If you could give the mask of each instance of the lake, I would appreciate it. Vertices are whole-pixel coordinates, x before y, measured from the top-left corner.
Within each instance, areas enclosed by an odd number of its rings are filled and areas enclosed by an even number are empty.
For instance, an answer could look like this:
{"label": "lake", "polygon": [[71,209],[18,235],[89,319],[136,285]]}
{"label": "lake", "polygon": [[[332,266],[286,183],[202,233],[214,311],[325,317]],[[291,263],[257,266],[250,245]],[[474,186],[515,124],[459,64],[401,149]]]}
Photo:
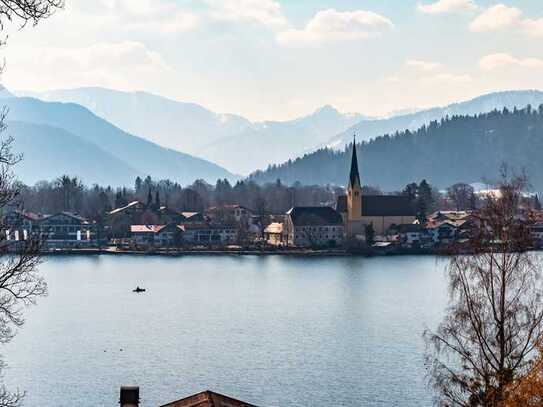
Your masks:
{"label": "lake", "polygon": [[[446,280],[443,269],[446,263],[430,256],[305,258],[273,256],[193,256],[177,257],[101,256],[50,257],[41,268],[49,284],[49,295],[27,311],[27,321],[12,343],[2,349],[9,367],[5,372],[5,381],[11,387],[27,390],[26,406],[117,406],[119,387],[124,384],[140,385],[143,406],[156,406],[206,389],[210,389],[262,406],[431,406],[431,395],[425,383],[423,329],[438,325],[447,302]],[[137,285],[147,288],[147,293],[136,294],[131,291]]]}

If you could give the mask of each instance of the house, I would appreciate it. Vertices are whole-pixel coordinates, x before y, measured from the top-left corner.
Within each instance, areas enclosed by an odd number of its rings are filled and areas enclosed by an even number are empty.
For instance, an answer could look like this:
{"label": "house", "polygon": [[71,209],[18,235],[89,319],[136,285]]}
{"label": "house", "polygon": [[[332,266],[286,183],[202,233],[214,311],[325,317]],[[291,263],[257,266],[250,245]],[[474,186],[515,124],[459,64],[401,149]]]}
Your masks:
{"label": "house", "polygon": [[267,244],[274,246],[286,246],[288,241],[288,235],[285,230],[283,223],[273,222],[264,229],[264,238]]}
{"label": "house", "polygon": [[530,232],[531,238],[533,241],[533,245],[538,248],[543,248],[543,222],[538,222],[530,226]]}
{"label": "house", "polygon": [[26,235],[30,235],[35,232],[39,232],[39,222],[43,219],[43,215],[19,209],[8,211],[3,218],[3,227],[13,235],[16,230],[20,236]]}
{"label": "house", "polygon": [[234,204],[232,205],[225,205],[214,207],[208,208],[205,212],[206,216],[213,221],[234,221],[238,223],[243,222],[249,223],[249,219],[253,213],[251,210],[241,205]]}
{"label": "house", "polygon": [[159,223],[165,225],[171,223],[178,224],[186,220],[182,213],[176,211],[166,206],[162,206],[158,209]]}
{"label": "house", "polygon": [[131,236],[137,246],[144,246],[167,247],[177,246],[181,243],[183,232],[183,227],[175,224],[174,222],[167,225],[131,225]]}
{"label": "house", "polygon": [[[208,390],[162,405],[161,407],[257,407],[255,405]],[[140,390],[138,386],[122,386],[120,390],[120,396],[119,401],[120,407],[139,407],[140,399]]]}
{"label": "house", "polygon": [[335,247],[343,244],[344,229],[344,225],[342,217],[334,208],[328,207],[294,207],[287,212],[285,227],[285,231],[287,236],[287,245],[302,247]]}
{"label": "house", "polygon": [[419,224],[403,224],[398,226],[397,229],[400,244],[405,247],[417,247],[424,243],[426,234],[426,230]]}
{"label": "house", "polygon": [[165,404],[160,407],[257,407],[254,405],[217,393],[208,390],[173,402]]}
{"label": "house", "polygon": [[204,222],[205,219],[202,213],[198,212],[181,212],[182,217],[183,215],[183,220],[179,223],[198,222]]}
{"label": "house", "polygon": [[67,212],[62,212],[53,215],[45,216],[39,221],[39,234],[42,240],[44,240],[48,247],[53,248],[80,247],[87,247],[97,245],[97,228],[95,223],[89,221],[83,217],[73,213]]}
{"label": "house", "polygon": [[107,220],[109,234],[113,237],[130,237],[130,225],[136,225],[153,224],[151,225],[161,224],[160,219],[160,214],[155,211],[140,201],[134,201],[123,207],[118,208],[108,213]]}
{"label": "house", "polygon": [[236,242],[238,237],[238,230],[234,225],[224,224],[213,224],[205,222],[195,223],[190,222],[179,225],[183,230],[183,242],[196,245],[217,245],[232,244]]}
{"label": "house", "polygon": [[372,224],[374,230],[377,235],[383,235],[392,225],[411,224],[416,220],[416,211],[411,201],[406,196],[386,195],[367,195],[362,193],[361,181],[358,166],[357,155],[355,146],[357,144],[353,142],[353,148],[347,195],[339,196],[336,205],[336,209],[342,216],[346,232],[347,239],[354,238],[365,235],[365,229],[367,225]]}

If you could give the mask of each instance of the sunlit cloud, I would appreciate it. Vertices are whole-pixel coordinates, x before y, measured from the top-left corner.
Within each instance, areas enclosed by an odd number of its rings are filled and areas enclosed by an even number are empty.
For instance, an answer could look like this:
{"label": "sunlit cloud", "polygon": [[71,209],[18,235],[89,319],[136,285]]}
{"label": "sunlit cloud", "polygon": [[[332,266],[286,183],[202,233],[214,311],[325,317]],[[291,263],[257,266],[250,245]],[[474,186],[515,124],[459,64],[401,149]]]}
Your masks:
{"label": "sunlit cloud", "polygon": [[417,9],[423,13],[432,14],[442,14],[449,13],[464,12],[475,11],[479,9],[479,8],[473,0],[440,0],[435,2],[427,4],[418,4]]}
{"label": "sunlit cloud", "polygon": [[496,54],[487,55],[480,59],[479,63],[479,67],[484,70],[488,71],[508,67],[515,67],[530,68],[543,69],[543,59],[535,58],[517,58],[507,53],[494,53]]}
{"label": "sunlit cloud", "polygon": [[328,9],[316,13],[303,29],[292,29],[281,32],[278,36],[278,41],[282,44],[286,45],[304,43],[313,43],[326,41],[343,40],[361,40],[378,35],[393,28],[394,26],[391,20],[379,14],[369,11],[360,10],[344,12],[341,12],[334,9]]}
{"label": "sunlit cloud", "polygon": [[470,29],[474,32],[490,32],[511,29],[517,30],[525,34],[532,36],[543,36],[543,18],[537,19],[526,18],[524,14],[519,8],[515,7],[507,6],[503,4],[498,4],[484,10],[481,14],[474,19],[470,25]]}
{"label": "sunlit cloud", "polygon": [[440,69],[443,68],[443,65],[439,63],[425,61],[419,60],[410,59],[404,62],[406,67],[425,72],[432,72]]}

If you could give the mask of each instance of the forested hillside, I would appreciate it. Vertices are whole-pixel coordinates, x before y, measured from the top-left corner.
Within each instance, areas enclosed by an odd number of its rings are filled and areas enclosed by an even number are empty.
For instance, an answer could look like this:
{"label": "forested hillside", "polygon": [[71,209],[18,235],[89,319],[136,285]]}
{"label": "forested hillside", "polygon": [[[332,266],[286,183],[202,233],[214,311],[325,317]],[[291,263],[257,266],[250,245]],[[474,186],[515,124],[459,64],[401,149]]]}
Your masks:
{"label": "forested hillside", "polygon": [[[505,163],[518,170],[525,169],[534,188],[539,191],[543,191],[543,105],[536,109],[529,107],[512,111],[505,109],[475,116],[455,116],[432,122],[414,132],[408,130],[392,135],[385,135],[358,145],[360,169],[363,183],[378,186],[384,190],[398,190],[409,182],[425,179],[436,186],[445,187],[456,182],[475,182],[496,177],[500,164]],[[347,179],[351,146],[341,152],[323,149],[277,166],[270,166],[266,171],[253,173],[250,177],[258,182],[270,182],[279,179],[286,183],[300,182],[304,184],[331,184],[344,185]]]}

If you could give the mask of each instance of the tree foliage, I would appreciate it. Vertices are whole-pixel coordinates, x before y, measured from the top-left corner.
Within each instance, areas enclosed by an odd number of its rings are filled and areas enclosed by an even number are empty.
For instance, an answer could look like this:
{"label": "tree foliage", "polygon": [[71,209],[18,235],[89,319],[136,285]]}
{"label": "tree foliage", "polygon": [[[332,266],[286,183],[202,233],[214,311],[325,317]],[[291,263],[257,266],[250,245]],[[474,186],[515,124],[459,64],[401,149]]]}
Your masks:
{"label": "tree foliage", "polygon": [[428,348],[427,359],[431,383],[436,390],[439,405],[472,407],[476,406],[495,407],[503,406],[513,383],[528,373],[536,354],[536,348],[543,337],[543,307],[538,279],[540,274],[538,261],[535,255],[527,251],[531,246],[529,227],[530,219],[519,217],[519,205],[525,181],[522,177],[508,177],[505,172],[499,186],[500,196],[489,196],[476,215],[476,227],[470,240],[469,253],[453,252],[449,270],[450,305],[443,321],[436,332],[425,332]]}
{"label": "tree foliage", "polygon": [[[538,153],[543,149],[543,105],[536,109],[528,108],[511,110],[494,111],[474,116],[454,116],[431,122],[416,131],[406,131],[384,135],[357,145],[362,182],[373,185],[379,185],[384,191],[398,190],[408,183],[424,179],[442,189],[457,182],[478,182],[486,178],[494,178],[499,175],[496,170],[503,161],[520,170],[523,166],[530,175],[533,186],[539,191],[543,190],[543,162]],[[271,182],[279,177],[284,184],[291,184],[297,181],[307,184],[326,184],[345,185],[352,145],[341,151],[324,148],[278,165],[271,165],[266,170],[254,172],[250,178],[260,183]]]}

